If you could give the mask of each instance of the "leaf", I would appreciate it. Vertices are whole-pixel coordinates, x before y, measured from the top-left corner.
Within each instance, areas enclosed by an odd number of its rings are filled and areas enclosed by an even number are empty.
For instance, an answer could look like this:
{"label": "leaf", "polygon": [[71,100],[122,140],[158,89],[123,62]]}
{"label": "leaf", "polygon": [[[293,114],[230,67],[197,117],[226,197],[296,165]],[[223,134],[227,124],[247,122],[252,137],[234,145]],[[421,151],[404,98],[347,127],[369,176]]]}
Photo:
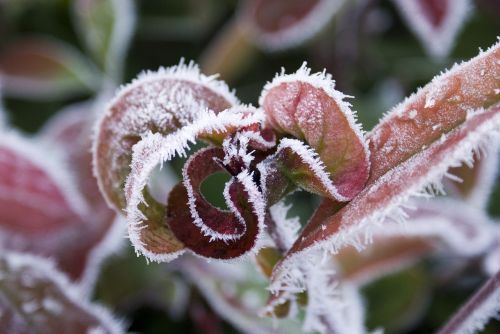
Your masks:
{"label": "leaf", "polygon": [[478,331],[483,330],[489,319],[498,316],[500,308],[500,271],[498,271],[462,306],[440,330],[438,334],[465,333],[474,333]]}
{"label": "leaf", "polygon": [[132,160],[132,148],[144,136],[151,132],[165,135],[172,133],[196,120],[208,109],[212,110],[216,113],[229,108],[239,102],[224,83],[215,80],[213,76],[206,76],[200,73],[198,67],[192,62],[186,65],[181,61],[179,65],[164,69],[160,69],[156,72],[146,72],[120,90],[102,115],[101,120],[97,122],[94,144],[94,168],[101,190],[109,205],[120,211],[126,207],[125,195],[123,191],[126,179],[130,172],[130,164]]}
{"label": "leaf", "polygon": [[405,216],[401,208],[407,201],[410,196],[422,195],[421,191],[428,187],[440,190],[439,182],[450,166],[456,166],[462,161],[470,161],[473,151],[493,140],[498,140],[500,129],[500,104],[482,112],[472,113],[465,123],[446,135],[443,140],[437,141],[422,151],[396,166],[365,189],[348,204],[335,214],[324,222],[325,229],[320,226],[310,227],[308,235],[301,235],[295,244],[282,262],[278,264],[274,271],[272,288],[275,292],[285,285],[295,285],[301,279],[301,275],[291,274],[292,268],[303,261],[312,261],[324,251],[331,252],[336,252],[349,244],[361,249],[370,240],[371,232],[390,218],[396,220],[402,220]]}
{"label": "leaf", "polygon": [[186,162],[183,172],[183,185],[176,186],[172,191],[168,199],[167,222],[175,236],[189,249],[199,255],[212,258],[225,259],[231,259],[239,257],[255,249],[264,230],[265,204],[260,192],[247,171],[243,171],[228,182],[225,187],[224,195],[229,211],[223,211],[211,205],[203,196],[200,191],[200,187],[203,180],[210,175],[222,170],[216,159],[222,160],[224,156],[223,150],[219,148],[207,148],[196,153]]}
{"label": "leaf", "polygon": [[428,54],[435,58],[442,58],[448,55],[460,30],[465,23],[472,6],[469,0],[393,0],[397,8],[406,21],[407,25],[419,38]]}
{"label": "leaf", "polygon": [[391,110],[367,136],[369,141],[371,168],[370,183],[381,176],[394,166],[407,159],[445,134],[464,122],[473,110],[489,107],[499,101],[499,91],[498,93],[500,70],[500,42],[470,60],[458,65],[454,65],[452,69],[436,77],[428,84]]}
{"label": "leaf", "polygon": [[484,209],[487,207],[488,201],[495,184],[499,163],[500,145],[495,143],[491,143],[490,147],[486,148],[481,156],[474,155],[474,166],[464,165],[460,167],[450,169],[448,173],[457,177],[456,180],[449,180],[445,184],[447,192],[462,199],[476,207]]}
{"label": "leaf", "polygon": [[[371,184],[394,166],[404,161],[427,147],[434,141],[444,139],[445,134],[465,121],[472,110],[493,105],[498,99],[498,89],[500,70],[498,63],[500,56],[500,45],[498,42],[488,50],[467,62],[455,66],[450,70],[436,77],[427,85],[392,109],[367,136],[370,152],[370,177],[367,185]],[[322,224],[325,219],[334,215],[342,206],[330,199],[324,199],[303,231],[301,235],[306,235]]]}
{"label": "leaf", "polygon": [[59,98],[66,98],[95,91],[99,88],[99,75],[93,67],[79,52],[63,42],[46,38],[20,40],[11,44],[0,53],[0,72],[2,76],[5,95],[24,98],[45,100]]}
{"label": "leaf", "polygon": [[256,271],[253,263],[248,261],[240,261],[229,264],[221,262],[206,263],[208,262],[187,256],[182,258],[182,271],[186,273],[187,278],[198,288],[212,308],[224,319],[233,325],[237,330],[247,333],[264,333],[268,334],[291,333],[304,333],[295,321],[286,319],[270,319],[256,315],[264,304],[266,296],[265,292],[266,282]]}
{"label": "leaf", "polygon": [[[108,254],[117,248],[122,235],[120,224],[115,224],[114,213],[104,205],[98,191],[95,180],[91,175],[90,153],[84,143],[90,144],[88,136],[84,141],[79,140],[77,134],[89,119],[81,117],[87,109],[75,109],[58,115],[55,120],[50,121],[46,129],[58,126],[59,134],[51,132],[53,143],[46,137],[35,142],[12,132],[1,135],[0,156],[0,204],[0,248],[28,252],[53,258],[61,269],[74,280],[78,280],[88,288],[92,287],[101,261]],[[63,143],[72,156],[67,157]],[[85,196],[80,193],[79,186],[84,192]]]}
{"label": "leaf", "polygon": [[[152,172],[157,165],[170,160],[175,156],[185,156],[190,144],[201,138],[210,138],[214,141],[222,142],[223,138],[239,129],[250,127],[263,121],[263,114],[258,111],[239,106],[216,114],[212,112],[202,112],[195,122],[182,128],[175,132],[165,136],[158,133],[150,133],[134,146],[133,150],[132,169],[125,185],[125,190],[127,206],[126,210],[128,223],[129,237],[137,252],[144,255],[150,260],[160,262],[173,260],[183,252],[184,245],[176,238],[165,222],[166,209],[165,204],[156,202],[149,194],[147,184]],[[242,182],[249,177],[242,174],[240,177]],[[182,192],[179,188],[175,193],[182,197]],[[252,185],[248,184],[244,186],[248,190]]]}
{"label": "leaf", "polygon": [[94,0],[78,0],[73,3],[73,11],[77,30],[81,38],[101,67],[114,79],[120,80],[125,53],[133,33],[136,19],[135,14],[134,3],[129,0],[106,0],[102,1]]}
{"label": "leaf", "polygon": [[384,222],[384,228],[374,231],[372,244],[361,252],[351,247],[342,249],[335,257],[340,265],[340,271],[343,277],[357,284],[366,284],[389,273],[398,271],[439,250],[455,257],[473,257],[483,254],[492,245],[493,239],[491,235],[492,225],[483,210],[468,206],[457,200],[443,198],[430,201],[414,201],[410,204],[415,208],[408,213],[407,221],[403,224],[389,221]]}
{"label": "leaf", "polygon": [[103,259],[121,246],[124,230],[122,221],[118,221],[116,213],[107,206],[99,190],[92,168],[91,139],[91,125],[95,115],[94,110],[100,103],[93,101],[71,105],[60,111],[46,123],[38,135],[41,140],[46,142],[52,150],[59,149],[64,157],[64,167],[71,169],[75,176],[75,181],[81,193],[85,199],[92,214],[87,216],[84,221],[80,221],[79,243],[75,243],[75,251],[72,256],[62,255],[69,262],[77,262],[73,257],[79,254],[84,258],[78,262],[85,263],[86,268],[81,282],[90,287],[94,284],[98,270]]}
{"label": "leaf", "polygon": [[316,0],[312,1],[288,0],[269,1],[261,0],[248,0],[244,3],[243,12],[246,19],[249,20],[252,26],[256,40],[265,48],[272,51],[282,50],[297,46],[310,39],[323,29],[332,18],[338,11],[344,0]]}
{"label": "leaf", "polygon": [[98,305],[89,303],[78,287],[71,284],[66,276],[56,270],[53,264],[42,258],[8,252],[3,252],[0,256],[0,331],[4,333],[31,333],[35,332],[52,333],[124,333],[122,325],[115,320],[107,310]]}
{"label": "leaf", "polygon": [[[278,170],[292,181],[309,190],[318,189],[317,181],[310,180],[311,177],[321,180],[322,188],[329,187],[328,191],[318,191],[323,195],[341,201],[349,200],[361,190],[368,178],[369,168],[369,153],[360,126],[356,123],[355,114],[349,109],[349,104],[343,101],[345,96],[334,89],[334,82],[326,72],[311,74],[305,63],[296,73],[288,75],[277,75],[273,81],[265,86],[259,102],[265,112],[270,125],[280,133],[292,135],[300,140],[283,139],[275,157],[269,160],[277,160]],[[313,150],[307,149],[299,140],[305,141]]]}

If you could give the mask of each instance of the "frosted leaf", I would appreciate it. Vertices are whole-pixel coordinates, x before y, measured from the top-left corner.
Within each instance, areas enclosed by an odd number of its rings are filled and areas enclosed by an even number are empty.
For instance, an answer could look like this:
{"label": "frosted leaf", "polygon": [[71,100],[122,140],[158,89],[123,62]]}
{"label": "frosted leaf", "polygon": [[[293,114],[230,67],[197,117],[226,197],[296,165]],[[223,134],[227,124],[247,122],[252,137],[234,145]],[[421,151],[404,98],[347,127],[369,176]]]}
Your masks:
{"label": "frosted leaf", "polygon": [[474,155],[474,166],[463,165],[455,168],[450,168],[448,173],[458,178],[448,180],[445,184],[447,192],[458,197],[462,198],[473,206],[484,209],[487,205],[496,180],[499,166],[500,144],[494,142],[484,149],[481,156]]}
{"label": "frosted leaf", "polygon": [[350,104],[344,101],[345,96],[334,88],[334,82],[329,74],[322,72],[311,74],[305,63],[295,73],[287,75],[283,72],[276,76],[274,80],[265,86],[259,101],[266,114],[268,121],[273,128],[282,133],[290,134],[299,139],[304,141],[314,149],[326,167],[325,169],[338,191],[345,199],[338,197],[333,197],[344,201],[351,198],[362,189],[369,175],[369,154],[360,125],[356,123],[356,115],[350,108]]}
{"label": "frosted leaf", "polygon": [[328,173],[327,168],[316,152],[299,140],[294,139],[284,138],[281,141],[274,155],[268,157],[258,165],[261,177],[261,188],[269,203],[272,204],[290,191],[297,185],[304,189],[338,201],[348,201],[352,195],[348,187],[349,183],[344,183],[338,184],[330,179],[330,173]]}
{"label": "frosted leaf", "polygon": [[4,252],[0,255],[0,274],[1,280],[0,297],[0,312],[2,320],[0,324],[0,333],[31,333],[35,332],[52,333],[85,333],[96,327],[102,328],[102,333],[111,334],[124,333],[122,325],[104,308],[99,305],[90,303],[79,288],[69,282],[67,277],[57,270],[52,263],[45,259],[18,253]]}
{"label": "frosted leaf", "polygon": [[339,275],[342,279],[357,285],[362,286],[370,283],[386,275],[400,271],[414,264],[422,258],[432,252],[433,248],[428,240],[421,238],[413,238],[402,235],[394,236],[380,236],[375,233],[373,237],[373,243],[369,245],[361,252],[352,247],[343,248],[335,257],[339,266]]}
{"label": "frosted leaf", "polygon": [[[376,180],[394,166],[420,151],[434,141],[440,139],[445,134],[466,120],[471,111],[490,106],[499,101],[500,96],[495,91],[499,84],[500,70],[500,43],[497,43],[485,52],[481,52],[478,56],[464,63],[454,65],[452,69],[436,77],[429,83],[391,110],[367,136],[369,142],[371,166],[370,181]],[[433,100],[432,107],[425,107],[429,100]]]}
{"label": "frosted leaf", "polygon": [[73,13],[77,30],[81,38],[96,60],[112,78],[119,80],[119,74],[122,70],[124,57],[133,31],[136,19],[135,14],[134,3],[129,0],[107,0],[103,1],[89,0],[78,0],[73,3]]}
{"label": "frosted leaf", "polygon": [[272,289],[277,292],[283,285],[292,285],[296,280],[293,274],[293,268],[308,259],[307,254],[322,251],[335,253],[346,246],[351,245],[357,248],[362,248],[365,244],[370,243],[373,231],[389,219],[396,220],[404,220],[408,217],[402,209],[410,196],[429,196],[429,192],[434,193],[440,190],[440,182],[450,166],[455,166],[464,161],[470,162],[473,152],[490,142],[498,139],[500,131],[500,105],[484,111],[475,113],[463,124],[448,134],[445,141],[436,141],[427,148],[404,162],[393,168],[384,175],[372,183],[349,203],[335,214],[323,222],[327,228],[322,230],[321,225],[309,226],[307,234],[302,233],[283,261],[274,269]]}
{"label": "frosted leaf", "polygon": [[490,318],[498,318],[500,311],[500,271],[498,271],[458,310],[438,333],[440,334],[463,333],[475,333],[484,329]]}
{"label": "frosted leaf", "polygon": [[42,99],[65,98],[95,90],[99,85],[99,76],[97,70],[79,52],[63,42],[49,39],[25,39],[9,45],[0,55],[0,72],[2,72],[4,91],[5,95],[19,97],[35,99]]}
{"label": "frosted leaf", "polygon": [[332,18],[338,11],[344,0],[313,0],[309,1],[285,0],[272,1],[260,0],[247,0],[243,9],[243,13],[250,21],[254,31],[254,35],[258,42],[265,48],[272,51],[285,49],[297,46],[310,39],[323,29]]}
{"label": "frosted leaf", "polygon": [[0,143],[0,188],[4,195],[0,195],[0,205],[9,208],[0,210],[0,248],[26,252],[53,258],[60,270],[68,274],[71,279],[79,281],[88,288],[92,287],[102,259],[119,247],[123,239],[123,231],[118,223],[114,223],[114,212],[104,204],[92,174],[91,165],[88,110],[85,103],[61,112],[48,122],[41,134],[35,139],[25,138],[12,132],[1,135]]}
{"label": "frosted leaf", "polygon": [[408,217],[405,223],[386,221],[383,229],[378,229],[373,232],[373,241],[362,253],[351,247],[342,249],[336,256],[343,277],[357,284],[367,284],[380,277],[403,269],[435,251],[440,250],[455,256],[466,257],[478,256],[485,252],[492,244],[491,227],[488,218],[482,210],[467,206],[463,203],[450,199],[437,199],[433,201],[417,201],[413,203],[414,209],[408,212]]}
{"label": "frosted leaf", "polygon": [[299,334],[303,332],[295,321],[286,319],[280,320],[264,318],[257,315],[259,308],[263,306],[265,301],[265,292],[266,282],[255,269],[255,265],[249,261],[241,261],[228,264],[219,262],[211,263],[190,257],[182,257],[182,268],[189,280],[196,286],[216,313],[241,332],[247,333],[278,334]]}
{"label": "frosted leaf", "polygon": [[251,175],[245,170],[231,179],[225,186],[224,195],[229,211],[223,211],[211,205],[202,195],[199,190],[202,182],[205,178],[214,173],[223,170],[217,161],[223,158],[223,150],[219,148],[208,148],[197,152],[186,162],[183,172],[183,185],[177,185],[169,195],[166,221],[172,230],[174,235],[189,249],[199,255],[206,257],[222,259],[233,259],[255,250],[259,239],[264,230],[265,206],[264,200],[253,180]]}
{"label": "frosted leaf", "polygon": [[[146,187],[152,172],[158,164],[168,161],[177,155],[185,156],[190,144],[195,143],[198,138],[218,137],[223,138],[230,133],[234,133],[239,129],[261,123],[264,117],[261,112],[247,113],[237,112],[238,108],[224,111],[217,114],[209,111],[202,112],[195,122],[182,128],[176,132],[165,136],[158,133],[148,133],[133,149],[132,168],[125,187],[127,206],[127,218],[129,226],[129,236],[137,252],[143,254],[153,261],[169,261],[181,254],[184,246],[173,234],[169,227],[165,223],[165,204],[156,202],[149,194]],[[185,201],[181,200],[181,204],[175,204],[183,206],[188,203],[187,194],[182,193],[184,187],[177,187],[176,193],[180,196],[186,196]],[[181,214],[189,215],[189,210]],[[187,218],[190,222],[192,218]]]}
{"label": "frosted leaf", "polygon": [[364,308],[357,286],[347,281],[343,281],[337,270],[336,266],[331,257],[322,257],[317,254],[310,256],[307,261],[301,261],[300,265],[293,269],[296,276],[301,278],[296,281],[297,285],[290,285],[284,286],[280,293],[272,296],[265,309],[266,313],[271,314],[279,309],[279,305],[296,304],[304,304],[299,298],[299,293],[307,295],[305,306],[305,315],[303,325],[303,332],[309,332],[351,334],[367,333],[364,323],[365,319]]}
{"label": "frosted leaf", "polygon": [[130,172],[130,166],[133,146],[144,136],[151,132],[165,135],[170,134],[198,119],[208,109],[216,113],[225,110],[238,103],[237,99],[224,83],[216,80],[214,76],[206,76],[200,73],[198,66],[193,63],[185,64],[181,61],[179,65],[167,68],[162,68],[156,72],[146,72],[140,75],[131,83],[121,88],[102,115],[101,119],[96,125],[96,131],[94,145],[94,166],[101,190],[110,205],[120,210],[126,207],[126,203],[123,188],[127,177]]}
{"label": "frosted leaf", "polygon": [[450,53],[457,35],[465,22],[471,9],[471,4],[469,0],[393,0],[398,10],[405,19],[408,26],[418,37],[429,55],[436,58],[441,58],[445,57]]}
{"label": "frosted leaf", "polygon": [[87,209],[87,204],[77,190],[74,184],[74,175],[70,174],[68,169],[62,169],[64,158],[57,151],[48,159],[44,152],[30,140],[14,132],[5,132],[0,135],[0,197],[4,209],[0,210],[3,215],[2,224],[16,230],[31,233],[45,233],[60,226],[69,217],[83,216]]}

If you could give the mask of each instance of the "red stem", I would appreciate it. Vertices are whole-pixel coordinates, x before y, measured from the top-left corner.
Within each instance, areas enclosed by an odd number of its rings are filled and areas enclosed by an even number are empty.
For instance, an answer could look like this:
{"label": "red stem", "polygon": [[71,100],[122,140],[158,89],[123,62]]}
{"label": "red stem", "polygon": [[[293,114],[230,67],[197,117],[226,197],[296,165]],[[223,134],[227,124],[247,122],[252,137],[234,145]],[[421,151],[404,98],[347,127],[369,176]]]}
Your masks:
{"label": "red stem", "polygon": [[437,334],[452,334],[457,333],[457,331],[474,313],[482,304],[486,302],[489,297],[497,291],[500,287],[500,270],[492,277],[469,299],[451,318],[441,329]]}

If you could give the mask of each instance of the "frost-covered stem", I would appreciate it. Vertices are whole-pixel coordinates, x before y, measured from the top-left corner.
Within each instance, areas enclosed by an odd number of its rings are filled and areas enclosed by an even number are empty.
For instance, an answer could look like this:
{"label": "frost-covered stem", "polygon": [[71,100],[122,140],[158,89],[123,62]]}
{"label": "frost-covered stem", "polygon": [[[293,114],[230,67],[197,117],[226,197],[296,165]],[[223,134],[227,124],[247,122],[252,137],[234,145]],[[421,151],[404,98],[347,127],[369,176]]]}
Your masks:
{"label": "frost-covered stem", "polygon": [[266,219],[266,227],[269,235],[275,244],[275,245],[281,254],[284,255],[287,251],[289,248],[281,237],[281,236],[276,225],[276,221],[270,217],[269,213]]}
{"label": "frost-covered stem", "polygon": [[[495,298],[494,294],[499,294],[500,288],[500,270],[495,275],[488,280],[467,302],[457,311],[438,333],[439,334],[451,334],[460,333],[464,331],[471,332],[480,328],[476,326],[482,326],[488,318],[495,314],[477,314],[487,303],[492,302],[490,298]],[[500,298],[497,297],[496,312],[498,312],[498,308],[500,308]],[[495,311],[488,308],[484,311]],[[470,325],[474,325],[471,329]]]}

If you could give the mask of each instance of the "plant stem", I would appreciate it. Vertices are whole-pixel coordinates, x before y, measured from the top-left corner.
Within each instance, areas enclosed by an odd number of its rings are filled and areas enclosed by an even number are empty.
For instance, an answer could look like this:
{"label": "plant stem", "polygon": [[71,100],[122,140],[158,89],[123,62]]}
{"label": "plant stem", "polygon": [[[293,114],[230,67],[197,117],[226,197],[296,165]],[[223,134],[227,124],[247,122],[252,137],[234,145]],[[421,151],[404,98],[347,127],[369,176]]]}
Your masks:
{"label": "plant stem", "polygon": [[[469,321],[478,316],[477,312],[488,302],[490,298],[494,298],[494,294],[500,292],[500,270],[495,274],[454,314],[451,318],[441,329],[437,334],[453,334],[458,333],[461,328]],[[482,319],[486,320],[495,314],[485,314],[480,316]],[[498,301],[496,313],[500,308],[500,300]]]}

